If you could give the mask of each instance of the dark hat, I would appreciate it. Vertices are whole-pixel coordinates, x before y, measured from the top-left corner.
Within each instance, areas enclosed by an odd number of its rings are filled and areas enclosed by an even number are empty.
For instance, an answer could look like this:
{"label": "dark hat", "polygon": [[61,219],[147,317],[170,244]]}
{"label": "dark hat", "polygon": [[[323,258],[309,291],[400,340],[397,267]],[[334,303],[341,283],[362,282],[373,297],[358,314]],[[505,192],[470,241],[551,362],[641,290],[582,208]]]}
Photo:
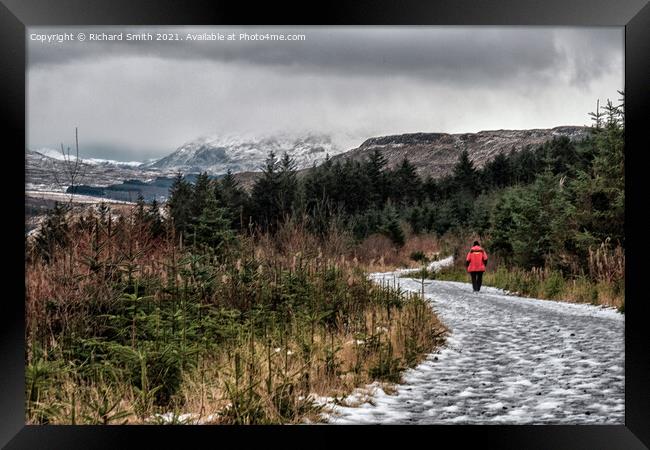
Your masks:
{"label": "dark hat", "polygon": [[473,245],[476,246],[480,245],[479,242],[480,241],[474,241]]}

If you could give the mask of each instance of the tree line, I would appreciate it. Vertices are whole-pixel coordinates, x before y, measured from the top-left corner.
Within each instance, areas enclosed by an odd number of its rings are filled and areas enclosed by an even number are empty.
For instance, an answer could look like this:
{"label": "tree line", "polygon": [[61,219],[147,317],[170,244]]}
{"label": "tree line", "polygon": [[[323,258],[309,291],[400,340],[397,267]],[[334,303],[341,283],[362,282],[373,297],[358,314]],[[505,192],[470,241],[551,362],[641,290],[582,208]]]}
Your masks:
{"label": "tree line", "polygon": [[[538,146],[500,154],[480,168],[476,167],[467,151],[462,151],[451,173],[443,178],[421,177],[406,156],[395,168],[388,168],[386,158],[377,150],[361,161],[329,159],[298,177],[294,160],[286,153],[279,157],[270,151],[262,171],[249,193],[241,187],[230,171],[220,179],[212,179],[204,172],[192,184],[181,174],[177,175],[170,189],[164,219],[157,203],[146,205],[142,198],[138,202],[139,217],[150,224],[154,235],[171,229],[186,243],[218,250],[236,243],[238,233],[273,232],[287,220],[302,220],[313,234],[324,235],[334,227],[350,231],[359,241],[375,233],[387,234],[396,246],[403,245],[407,234],[433,233],[437,235],[473,233],[508,263],[526,268],[545,266],[574,272],[591,247],[607,241],[624,247],[624,203],[623,104],[615,106],[609,101],[590,115],[594,123],[588,136],[581,142],[559,137]],[[56,214],[49,216],[40,239],[46,243],[57,239],[56,227],[60,220]]]}

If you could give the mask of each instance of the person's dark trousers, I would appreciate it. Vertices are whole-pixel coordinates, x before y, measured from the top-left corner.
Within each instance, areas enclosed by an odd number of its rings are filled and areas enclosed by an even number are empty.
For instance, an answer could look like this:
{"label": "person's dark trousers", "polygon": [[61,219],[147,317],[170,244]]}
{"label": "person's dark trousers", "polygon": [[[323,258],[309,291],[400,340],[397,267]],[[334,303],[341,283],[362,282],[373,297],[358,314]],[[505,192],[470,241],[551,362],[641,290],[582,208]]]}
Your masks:
{"label": "person's dark trousers", "polygon": [[480,291],[480,290],[482,283],[483,272],[470,272],[471,278],[472,280],[473,290],[477,292]]}

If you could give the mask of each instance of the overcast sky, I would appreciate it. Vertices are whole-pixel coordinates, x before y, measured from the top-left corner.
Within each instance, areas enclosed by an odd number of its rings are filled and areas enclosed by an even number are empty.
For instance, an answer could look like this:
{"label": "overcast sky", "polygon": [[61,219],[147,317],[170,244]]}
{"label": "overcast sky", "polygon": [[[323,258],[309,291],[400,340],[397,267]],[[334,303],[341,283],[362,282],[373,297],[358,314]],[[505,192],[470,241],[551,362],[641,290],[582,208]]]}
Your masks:
{"label": "overcast sky", "polygon": [[[475,132],[480,130],[537,128],[588,124],[587,112],[595,110],[596,99],[619,99],[616,91],[624,89],[623,28],[475,27],[415,27],[167,27],[163,29],[150,27],[32,27],[28,29],[28,147],[33,149],[73,144],[75,127],[79,127],[81,156],[123,160],[143,160],[166,155],[187,141],[206,135],[266,135],[276,133],[326,133],[347,149],[358,145],[367,137],[412,132]],[[138,33],[177,32],[182,39],[189,33],[246,33],[305,34],[305,41],[200,41],[78,42],[76,33]],[[75,41],[45,43],[30,39],[31,34],[66,33],[75,34]]]}

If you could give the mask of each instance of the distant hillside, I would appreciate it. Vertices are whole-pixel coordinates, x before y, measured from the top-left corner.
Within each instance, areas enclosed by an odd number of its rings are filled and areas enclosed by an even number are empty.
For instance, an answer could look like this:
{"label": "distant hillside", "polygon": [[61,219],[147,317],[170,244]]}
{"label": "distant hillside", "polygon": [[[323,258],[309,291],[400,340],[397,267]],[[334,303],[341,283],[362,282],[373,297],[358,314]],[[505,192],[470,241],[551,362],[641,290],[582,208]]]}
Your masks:
{"label": "distant hillside", "polygon": [[377,149],[387,159],[389,168],[396,167],[406,156],[416,167],[420,176],[438,178],[442,177],[450,173],[457,161],[460,153],[464,150],[468,151],[470,159],[479,168],[499,154],[523,150],[527,145],[536,146],[560,136],[566,136],[573,140],[580,140],[587,136],[589,128],[576,126],[561,126],[550,129],[508,130],[482,131],[475,133],[449,134],[445,133],[416,133],[369,138],[357,148],[333,157],[333,161],[348,159],[361,160],[365,159]]}
{"label": "distant hillside", "polygon": [[[438,178],[450,173],[461,152],[466,148],[475,166],[480,167],[500,153],[519,151],[528,145],[535,146],[560,136],[566,136],[573,140],[580,140],[588,134],[589,127],[561,126],[550,129],[480,131],[476,133],[451,134],[441,133],[416,133],[368,138],[358,147],[343,153],[327,135],[311,135],[298,138],[285,136],[258,140],[229,140],[203,139],[186,144],[170,155],[158,160],[138,165],[133,162],[119,162],[104,160],[83,160],[80,165],[82,176],[77,179],[79,194],[96,195],[101,189],[101,197],[134,201],[141,192],[147,200],[164,197],[172,177],[179,171],[190,177],[205,170],[214,176],[219,176],[229,169],[235,172],[235,177],[246,190],[250,189],[259,175],[259,170],[271,149],[280,157],[283,150],[295,158],[299,177],[308,172],[313,164],[321,164],[327,154],[335,161],[366,159],[376,149],[387,158],[389,168],[396,166],[406,156],[416,166],[420,176]],[[26,162],[26,188],[41,191],[66,191],[65,163],[55,151],[27,150],[25,154]]]}
{"label": "distant hillside", "polygon": [[[551,129],[503,130],[482,131],[475,133],[449,134],[445,133],[413,133],[369,138],[356,148],[331,157],[332,161],[343,161],[349,158],[356,160],[364,160],[377,149],[387,160],[389,169],[399,164],[405,156],[417,167],[418,174],[423,178],[430,176],[435,179],[443,177],[451,172],[458,159],[459,154],[466,149],[476,167],[481,167],[500,153],[517,152],[528,146],[536,146],[560,136],[566,136],[572,140],[582,140],[589,134],[589,127],[575,126],[559,126]],[[235,175],[244,188],[250,189],[261,172],[243,172]],[[299,171],[299,176],[306,173],[311,169],[307,168]]]}
{"label": "distant hillside", "polygon": [[[63,160],[63,156],[55,151],[46,149],[39,149],[38,151],[26,150],[25,155],[25,163],[26,189],[45,191],[65,191],[70,183],[69,171],[75,166],[76,158],[72,154],[68,164]],[[107,160],[91,159],[80,159],[78,166],[78,175],[75,180],[77,184],[90,184],[95,187],[106,187],[127,180],[137,180],[145,182],[152,180],[161,175],[161,171],[138,168],[138,163],[132,162],[119,162]]]}

